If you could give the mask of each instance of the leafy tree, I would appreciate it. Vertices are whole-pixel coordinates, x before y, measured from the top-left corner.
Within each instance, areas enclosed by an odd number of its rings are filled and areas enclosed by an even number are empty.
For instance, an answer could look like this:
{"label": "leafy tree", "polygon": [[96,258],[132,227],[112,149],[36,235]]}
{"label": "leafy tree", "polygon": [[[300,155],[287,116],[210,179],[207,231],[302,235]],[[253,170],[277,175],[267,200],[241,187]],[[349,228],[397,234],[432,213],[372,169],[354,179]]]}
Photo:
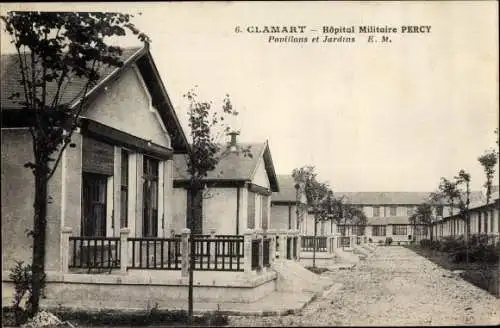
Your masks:
{"label": "leafy tree", "polygon": [[486,152],[478,158],[478,160],[482,166],[484,170],[486,179],[484,186],[486,189],[486,203],[489,204],[491,197],[494,176],[498,161],[498,154],[496,150],[493,149]]}
{"label": "leafy tree", "polygon": [[[462,169],[461,169],[458,174],[455,178],[455,183],[459,191],[459,195],[458,199],[459,201],[458,205],[461,217],[465,221],[466,235],[466,240],[468,240],[470,236],[470,216],[469,212],[470,198],[470,182],[471,178],[469,173]],[[465,184],[465,190],[460,188]]]}
{"label": "leafy tree", "polygon": [[[326,212],[327,207],[324,202],[330,197],[331,201],[331,192],[328,184],[317,180],[317,175],[314,170],[314,166],[305,166],[294,170],[293,169],[292,176],[296,183],[303,185],[307,200],[307,204],[313,213],[314,217],[314,241],[316,241],[317,233],[317,224],[323,220],[331,219]],[[313,267],[315,267],[316,248],[314,245],[313,250]]]}
{"label": "leafy tree", "polygon": [[[202,219],[201,203],[203,200],[204,180],[211,171],[215,170],[219,162],[233,150],[226,147],[222,147],[220,140],[223,135],[230,132],[231,128],[227,123],[229,117],[238,115],[238,111],[234,111],[229,95],[224,98],[222,106],[222,110],[215,109],[212,102],[200,101],[198,96],[193,88],[184,95],[187,100],[189,105],[188,114],[191,142],[191,148],[187,156],[187,172],[189,176],[189,186],[188,190],[189,196],[192,201],[189,209],[187,226],[193,231],[200,226]],[[188,315],[191,320],[193,317],[193,275],[195,252],[194,238],[191,238],[189,276],[188,307]],[[245,157],[252,157],[250,147],[237,149],[237,153],[241,154]]]}
{"label": "leafy tree", "polygon": [[465,184],[465,192],[459,192],[459,206],[460,216],[465,223],[466,234],[466,263],[470,262],[469,261],[469,250],[470,228],[470,215],[469,211],[470,199],[470,178],[471,180],[470,174],[465,171],[466,170],[461,169],[458,174],[455,178],[457,188]]}
{"label": "leafy tree", "polygon": [[[486,204],[489,205],[491,198],[492,188],[493,184],[493,180],[495,173],[497,167],[499,154],[498,150],[493,148],[488,150],[482,155],[477,158],[483,168],[485,173],[486,180],[483,186],[486,188]],[[498,148],[499,143],[498,132],[498,127],[495,131],[496,136],[497,134],[496,143]],[[489,214],[490,219],[494,215],[491,211]]]}
{"label": "leafy tree", "polygon": [[[409,217],[409,221],[414,227],[414,235],[416,230],[416,225],[425,225],[426,230],[430,229],[430,240],[433,241],[433,231],[432,227],[433,221],[432,205],[427,202],[425,202],[418,205],[417,206],[414,213]],[[424,232],[427,234],[427,231]]]}
{"label": "leafy tree", "polygon": [[[126,36],[127,32],[132,32],[142,41],[148,43],[150,39],[131,23],[132,15],[118,13],[82,12],[28,12],[12,11],[1,17],[17,53],[20,92],[16,92],[9,97],[18,103],[27,117],[32,118],[32,122],[28,129],[31,135],[34,161],[24,164],[34,173],[35,190],[33,228],[29,233],[33,240],[32,275],[32,292],[29,300],[31,316],[39,310],[39,301],[44,274],[47,215],[47,185],[56,170],[66,146],[71,145],[71,137],[76,129],[79,116],[88,104],[88,93],[100,80],[103,67],[120,67],[123,63],[121,58],[122,48],[109,44],[110,38]],[[70,85],[81,88],[73,100],[68,101],[65,91]]]}

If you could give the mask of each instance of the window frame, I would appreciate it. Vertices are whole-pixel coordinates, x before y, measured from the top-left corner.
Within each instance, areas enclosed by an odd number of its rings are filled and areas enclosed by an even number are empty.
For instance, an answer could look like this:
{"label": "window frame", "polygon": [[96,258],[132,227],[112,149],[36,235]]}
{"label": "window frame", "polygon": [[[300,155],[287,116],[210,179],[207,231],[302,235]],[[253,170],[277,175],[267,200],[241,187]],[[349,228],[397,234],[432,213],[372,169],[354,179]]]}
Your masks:
{"label": "window frame", "polygon": [[[160,160],[156,158],[144,155],[143,156],[143,168],[142,173],[143,191],[142,204],[143,208],[142,227],[142,235],[145,237],[157,237],[158,235],[159,202],[159,194],[160,196],[159,187],[159,180]],[[156,201],[150,193],[154,193],[154,190],[156,190]],[[152,183],[148,190],[148,183]],[[156,184],[156,189],[152,187]],[[150,197],[146,198],[146,194]],[[156,203],[156,208],[153,207]]]}
{"label": "window frame", "polygon": [[[372,228],[372,236],[380,237],[387,236],[386,225],[373,225]],[[382,233],[383,230],[383,235]]]}
{"label": "window frame", "polygon": [[407,235],[408,233],[408,226],[403,224],[398,224],[396,225],[392,225],[392,234],[395,235],[400,236]]}

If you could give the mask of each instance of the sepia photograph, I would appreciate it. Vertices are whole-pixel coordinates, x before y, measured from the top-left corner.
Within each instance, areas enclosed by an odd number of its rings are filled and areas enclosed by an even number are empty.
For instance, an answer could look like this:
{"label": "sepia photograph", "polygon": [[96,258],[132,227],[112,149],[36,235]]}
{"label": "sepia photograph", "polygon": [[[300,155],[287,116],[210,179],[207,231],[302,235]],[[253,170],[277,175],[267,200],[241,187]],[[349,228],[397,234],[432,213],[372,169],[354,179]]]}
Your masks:
{"label": "sepia photograph", "polygon": [[1,214],[2,248],[2,326],[28,328],[222,326],[234,327],[343,326],[411,326],[500,325],[499,40],[498,1],[209,1],[0,3]]}

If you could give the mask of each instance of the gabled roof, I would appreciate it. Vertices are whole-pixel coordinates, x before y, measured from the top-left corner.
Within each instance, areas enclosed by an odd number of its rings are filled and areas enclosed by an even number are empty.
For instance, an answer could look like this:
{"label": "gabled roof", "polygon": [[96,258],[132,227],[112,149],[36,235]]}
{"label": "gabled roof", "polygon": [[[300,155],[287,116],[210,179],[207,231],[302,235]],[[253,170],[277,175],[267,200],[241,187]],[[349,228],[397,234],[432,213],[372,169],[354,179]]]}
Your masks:
{"label": "gabled roof", "polygon": [[[133,64],[136,64],[151,95],[153,104],[170,134],[174,152],[183,153],[188,151],[189,145],[156,67],[148,45],[141,48],[122,48],[123,52],[121,58],[124,64],[120,67],[105,66],[101,68],[99,82],[88,93],[89,100],[95,99],[104,89],[108,85],[120,77],[123,72]],[[9,98],[13,93],[22,91],[19,81],[20,77],[17,54],[2,54],[0,62],[0,75],[1,79],[0,98],[0,105],[2,117],[2,127],[25,126],[29,123],[29,118],[22,106]],[[86,81],[74,77],[65,89],[61,103],[75,106],[83,91],[83,87]],[[47,94],[49,101],[54,97],[56,90],[56,81],[47,84]],[[131,121],[133,121],[133,112],[131,112]]]}
{"label": "gabled roof", "polygon": [[[345,197],[345,202],[355,205],[417,205],[427,201],[429,197],[430,192],[334,192],[335,198]],[[471,202],[479,200],[482,198],[480,191],[472,191],[470,196]]]}
{"label": "gabled roof", "polygon": [[[205,181],[234,181],[249,182],[253,180],[255,172],[261,158],[263,158],[265,167],[270,183],[271,191],[279,191],[279,185],[272,160],[268,143],[238,143],[243,148],[249,147],[252,157],[245,157],[241,154],[235,153],[229,153],[221,158],[217,166],[214,170],[208,173]],[[174,180],[179,181],[187,181],[189,178],[187,171],[187,155],[182,154],[174,155]],[[227,146],[222,144],[221,149]]]}
{"label": "gabled roof", "polygon": [[295,185],[296,185],[295,181],[291,175],[278,175],[277,177],[280,189],[278,192],[273,193],[271,201],[274,202],[282,202],[295,203],[297,200]]}

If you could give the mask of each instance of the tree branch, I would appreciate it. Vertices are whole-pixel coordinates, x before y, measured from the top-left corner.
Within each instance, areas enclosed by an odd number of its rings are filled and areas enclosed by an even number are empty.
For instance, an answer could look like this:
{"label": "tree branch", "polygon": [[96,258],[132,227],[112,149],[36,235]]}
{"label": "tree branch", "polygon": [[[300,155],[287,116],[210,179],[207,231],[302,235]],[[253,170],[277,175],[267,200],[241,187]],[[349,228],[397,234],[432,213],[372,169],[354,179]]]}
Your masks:
{"label": "tree branch", "polygon": [[[68,136],[63,138],[63,145],[60,150],[52,168],[49,172],[46,179],[48,181],[53,176],[62,157],[62,155],[67,146],[71,143],[71,138],[73,134],[77,127],[78,119],[84,107],[86,100],[88,89],[91,83],[90,77],[85,86],[82,98],[79,104],[79,107],[75,115],[69,115],[73,119]],[[94,59],[91,70],[95,68],[96,59]]]}

